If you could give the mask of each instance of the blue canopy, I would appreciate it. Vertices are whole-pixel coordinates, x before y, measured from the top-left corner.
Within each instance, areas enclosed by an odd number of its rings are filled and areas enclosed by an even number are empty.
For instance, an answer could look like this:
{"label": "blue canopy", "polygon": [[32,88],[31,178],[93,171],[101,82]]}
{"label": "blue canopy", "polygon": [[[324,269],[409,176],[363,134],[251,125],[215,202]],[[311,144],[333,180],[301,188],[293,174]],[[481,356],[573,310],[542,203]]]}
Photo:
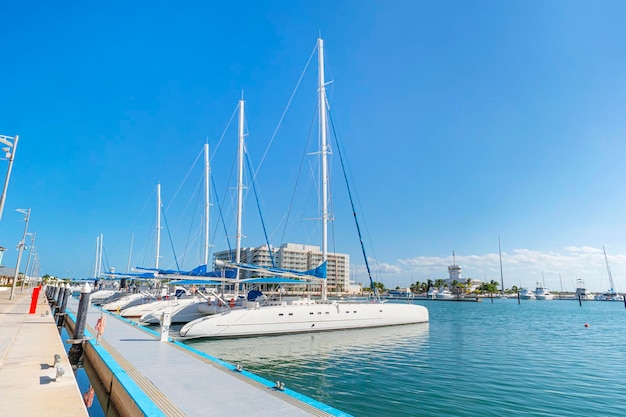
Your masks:
{"label": "blue canopy", "polygon": [[238,268],[246,270],[264,272],[274,274],[278,276],[296,278],[315,278],[326,279],[327,275],[327,265],[326,261],[323,262],[315,268],[307,271],[299,271],[288,269],[250,264],[242,263],[237,263],[226,261],[215,261],[219,265],[223,265],[232,268]]}
{"label": "blue canopy", "polygon": [[275,277],[265,277],[261,278],[255,278],[243,279],[239,281],[240,283],[269,284],[295,284],[310,285],[319,284],[309,281],[289,278]]}
{"label": "blue canopy", "polygon": [[104,275],[110,279],[126,279],[130,278],[149,279],[155,278],[155,274],[153,273],[118,273],[111,272],[104,274]]}
{"label": "blue canopy", "polygon": [[140,267],[136,267],[137,270],[141,270],[152,271],[160,275],[176,275],[205,277],[226,278],[236,278],[236,269],[227,269],[211,271],[208,271],[207,265],[201,265],[189,271],[167,270],[161,269]]}
{"label": "blue canopy", "polygon": [[175,285],[220,285],[223,283],[222,282],[207,280],[179,280],[175,281],[171,281],[170,284]]}

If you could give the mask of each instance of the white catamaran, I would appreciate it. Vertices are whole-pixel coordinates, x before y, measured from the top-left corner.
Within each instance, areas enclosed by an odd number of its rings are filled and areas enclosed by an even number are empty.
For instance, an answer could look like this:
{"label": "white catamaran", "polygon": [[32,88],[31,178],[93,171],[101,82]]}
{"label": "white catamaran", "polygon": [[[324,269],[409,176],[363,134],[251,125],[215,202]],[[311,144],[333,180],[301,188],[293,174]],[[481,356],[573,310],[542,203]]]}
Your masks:
{"label": "white catamaran", "polygon": [[[201,318],[188,323],[180,329],[181,339],[202,338],[238,337],[264,335],[312,332],[397,325],[429,322],[429,312],[424,306],[407,303],[386,303],[377,298],[363,302],[327,300],[326,279],[322,279],[321,301],[305,297],[284,297],[274,300],[250,292],[240,308]],[[321,199],[322,211],[322,263],[318,269],[325,272],[327,255],[328,190],[327,157],[327,106],[324,76],[323,39],[317,39],[318,61],[318,96],[320,141],[322,165]],[[309,275],[304,277],[312,281],[314,276]]]}

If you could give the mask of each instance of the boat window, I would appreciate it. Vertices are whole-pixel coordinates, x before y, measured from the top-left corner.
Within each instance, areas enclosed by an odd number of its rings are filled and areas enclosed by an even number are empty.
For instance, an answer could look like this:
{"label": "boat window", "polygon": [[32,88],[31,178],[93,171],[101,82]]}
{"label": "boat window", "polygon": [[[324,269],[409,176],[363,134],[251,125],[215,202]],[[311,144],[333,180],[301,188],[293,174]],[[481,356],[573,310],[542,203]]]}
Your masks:
{"label": "boat window", "polygon": [[285,314],[283,313],[279,313],[279,316],[283,316]]}
{"label": "boat window", "polygon": [[293,313],[289,313],[289,316],[293,316]]}
{"label": "boat window", "polygon": [[330,314],[327,310],[325,313],[326,314]]}
{"label": "boat window", "polygon": [[315,313],[311,312],[308,314],[312,315]]}

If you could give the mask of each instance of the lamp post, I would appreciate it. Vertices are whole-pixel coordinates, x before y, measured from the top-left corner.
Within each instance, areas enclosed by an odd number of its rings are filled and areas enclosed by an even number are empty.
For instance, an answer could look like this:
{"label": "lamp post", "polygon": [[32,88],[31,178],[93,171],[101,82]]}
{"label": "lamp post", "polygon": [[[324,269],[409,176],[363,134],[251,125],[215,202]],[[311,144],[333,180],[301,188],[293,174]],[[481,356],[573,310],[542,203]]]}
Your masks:
{"label": "lamp post", "polygon": [[5,203],[8,186],[14,159],[15,154],[17,147],[19,136],[17,135],[14,137],[0,135],[0,143],[7,146],[2,148],[5,153],[6,158],[9,160],[8,168],[2,192],[0,196],[0,219],[1,219]]}
{"label": "lamp post", "polygon": [[36,237],[36,233],[27,233],[31,238],[31,244],[29,250],[29,254],[27,260],[27,264],[25,270],[25,275],[23,281],[22,279],[21,292],[23,292],[25,283],[27,279],[30,286],[30,281],[31,277],[30,273],[31,259],[32,259],[35,247],[34,245]]}
{"label": "lamp post", "polygon": [[25,226],[23,236],[21,240],[18,245],[18,256],[16,265],[14,278],[12,283],[12,287],[9,300],[13,300],[15,295],[16,282],[18,278],[19,272],[19,267],[25,244],[31,209],[18,209],[15,210],[25,215]]}

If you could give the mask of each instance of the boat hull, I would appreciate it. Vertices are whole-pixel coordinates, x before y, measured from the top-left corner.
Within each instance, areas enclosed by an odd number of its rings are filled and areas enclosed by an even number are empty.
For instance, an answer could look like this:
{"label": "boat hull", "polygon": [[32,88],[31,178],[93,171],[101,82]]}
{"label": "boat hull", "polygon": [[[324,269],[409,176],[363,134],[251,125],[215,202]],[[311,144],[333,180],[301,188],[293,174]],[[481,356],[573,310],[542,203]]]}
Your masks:
{"label": "boat hull", "polygon": [[165,308],[170,308],[171,316],[171,323],[188,323],[194,320],[204,317],[206,314],[199,311],[199,306],[206,304],[206,300],[190,300],[190,302],[182,302],[175,306],[167,307],[155,310],[140,317],[140,323],[147,324],[160,324],[162,314]]}
{"label": "boat hull", "polygon": [[202,338],[222,338],[297,333],[364,328],[428,322],[429,318],[428,310],[423,306],[412,304],[378,303],[345,303],[341,302],[323,303],[292,305],[287,304],[237,309],[195,320],[185,325],[180,331],[181,339]]}

